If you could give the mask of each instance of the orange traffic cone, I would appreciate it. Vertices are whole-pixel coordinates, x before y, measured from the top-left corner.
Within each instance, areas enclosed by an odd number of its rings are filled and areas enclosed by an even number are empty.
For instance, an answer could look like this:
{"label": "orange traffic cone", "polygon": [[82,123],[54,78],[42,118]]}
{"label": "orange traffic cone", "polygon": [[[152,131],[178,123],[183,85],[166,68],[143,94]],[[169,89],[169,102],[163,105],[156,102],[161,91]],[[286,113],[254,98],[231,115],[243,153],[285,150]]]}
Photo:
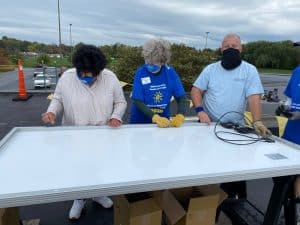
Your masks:
{"label": "orange traffic cone", "polygon": [[12,100],[15,101],[26,101],[33,95],[27,95],[25,84],[23,68],[22,64],[22,60],[20,58],[18,61],[18,69],[19,85],[19,93],[17,97]]}

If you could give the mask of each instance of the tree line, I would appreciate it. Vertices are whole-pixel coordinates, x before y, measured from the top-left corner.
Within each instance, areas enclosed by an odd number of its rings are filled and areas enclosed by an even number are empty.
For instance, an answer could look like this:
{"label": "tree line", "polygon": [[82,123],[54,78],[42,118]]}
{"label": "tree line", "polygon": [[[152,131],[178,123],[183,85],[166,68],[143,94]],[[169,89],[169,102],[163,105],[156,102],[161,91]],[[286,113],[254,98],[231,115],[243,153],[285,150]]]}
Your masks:
{"label": "tree line", "polygon": [[[243,45],[243,50],[242,55],[243,59],[253,64],[259,68],[274,69],[287,69],[291,70],[297,66],[300,58],[300,49],[293,47],[293,41],[288,40],[279,42],[260,41],[250,42]],[[170,64],[174,67],[180,76],[183,83],[186,88],[190,88],[192,83],[207,64],[220,60],[221,56],[220,49],[205,49],[201,50],[182,44],[172,44],[171,50],[172,56]],[[75,46],[62,45],[60,50],[59,45],[51,44],[46,44],[35,42],[23,41],[4,36],[0,41],[0,65],[7,64],[16,64],[18,58],[25,58],[23,52],[34,52],[40,54],[36,60],[38,64],[41,60],[44,64],[52,63],[47,54],[62,54],[64,58],[71,58],[71,52],[83,43],[80,43]],[[112,45],[99,46],[106,56],[108,60],[108,67],[118,75],[120,80],[131,83],[136,69],[144,63],[141,53],[142,47],[130,46],[117,43]],[[64,60],[65,66],[71,66],[70,60]]]}

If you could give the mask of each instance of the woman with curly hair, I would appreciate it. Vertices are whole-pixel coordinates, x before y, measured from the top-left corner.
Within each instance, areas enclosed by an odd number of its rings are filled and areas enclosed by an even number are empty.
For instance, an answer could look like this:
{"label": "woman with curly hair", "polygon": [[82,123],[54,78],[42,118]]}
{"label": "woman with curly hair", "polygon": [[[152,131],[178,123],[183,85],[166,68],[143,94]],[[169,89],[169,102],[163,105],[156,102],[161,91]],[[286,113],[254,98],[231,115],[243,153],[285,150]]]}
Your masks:
{"label": "woman with curly hair", "polygon": [[[184,115],[187,101],[186,100],[185,91],[177,73],[174,68],[167,64],[170,60],[171,54],[170,50],[171,46],[168,41],[161,39],[150,39],[144,44],[142,54],[146,63],[139,68],[138,68],[135,74],[132,95],[133,102],[131,112],[130,123],[155,123],[160,127],[164,128],[169,126],[178,127],[184,122]],[[176,100],[178,105],[175,117],[170,118],[170,106],[172,95]]]}
{"label": "woman with curly hair", "polygon": [[[119,127],[122,123],[122,117],[126,109],[126,102],[123,91],[116,76],[112,71],[105,69],[106,63],[106,59],[103,53],[97,47],[90,45],[81,45],[74,54],[73,61],[74,68],[65,71],[59,80],[52,100],[48,108],[47,112],[42,115],[42,120],[46,123],[54,124],[58,114],[63,113],[62,126],[84,126],[107,125],[111,127]],[[80,216],[85,204],[85,200],[75,200],[69,214],[69,219],[78,219]],[[104,196],[92,199],[106,208],[109,208],[114,204],[110,198]]]}

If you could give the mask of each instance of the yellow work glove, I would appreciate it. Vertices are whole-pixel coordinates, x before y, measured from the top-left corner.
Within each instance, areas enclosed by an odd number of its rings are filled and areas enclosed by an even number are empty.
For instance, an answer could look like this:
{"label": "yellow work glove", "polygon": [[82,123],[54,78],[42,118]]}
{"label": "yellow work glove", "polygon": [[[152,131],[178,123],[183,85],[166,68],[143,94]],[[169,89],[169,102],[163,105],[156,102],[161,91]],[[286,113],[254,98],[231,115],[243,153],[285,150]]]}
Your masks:
{"label": "yellow work glove", "polygon": [[171,125],[173,127],[177,127],[181,126],[184,122],[184,115],[180,114],[176,114],[176,116],[171,118],[170,126]]}
{"label": "yellow work glove", "polygon": [[255,132],[264,138],[270,137],[272,134],[270,130],[266,127],[265,126],[261,121],[257,121],[253,123],[253,126],[255,130]]}
{"label": "yellow work glove", "polygon": [[159,127],[164,128],[169,127],[170,123],[170,122],[167,118],[159,116],[160,115],[155,114],[152,118],[152,122],[157,124]]}

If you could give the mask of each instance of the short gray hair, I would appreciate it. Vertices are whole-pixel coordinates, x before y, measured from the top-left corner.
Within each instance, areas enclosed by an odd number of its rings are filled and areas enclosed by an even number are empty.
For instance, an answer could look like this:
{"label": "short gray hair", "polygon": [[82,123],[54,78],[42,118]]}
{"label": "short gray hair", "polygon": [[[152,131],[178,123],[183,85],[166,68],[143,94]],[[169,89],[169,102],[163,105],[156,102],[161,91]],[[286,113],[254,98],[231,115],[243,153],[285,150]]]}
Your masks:
{"label": "short gray hair", "polygon": [[170,42],[167,41],[159,38],[154,38],[154,39],[147,40],[143,46],[142,55],[144,57],[145,61],[145,63],[156,64],[156,63],[163,64],[167,63],[170,61],[171,55],[171,46]]}

